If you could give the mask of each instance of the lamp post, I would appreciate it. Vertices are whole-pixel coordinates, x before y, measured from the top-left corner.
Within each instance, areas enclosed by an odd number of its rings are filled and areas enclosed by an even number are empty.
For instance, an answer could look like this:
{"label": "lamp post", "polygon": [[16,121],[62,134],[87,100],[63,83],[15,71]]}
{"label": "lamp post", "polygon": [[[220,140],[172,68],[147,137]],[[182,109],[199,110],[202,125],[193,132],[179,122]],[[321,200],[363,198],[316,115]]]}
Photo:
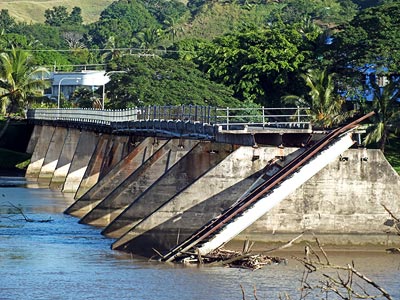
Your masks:
{"label": "lamp post", "polygon": [[[102,110],[104,110],[105,94],[105,84],[107,83],[104,83],[103,86],[102,93],[103,91],[102,96]],[[126,71],[110,71],[106,73],[105,72],[104,76],[108,76],[107,77],[112,74],[119,73],[126,73]]]}
{"label": "lamp post", "polygon": [[66,79],[73,80],[81,80],[81,78],[79,77],[64,77],[60,79],[58,85],[58,99],[57,103],[58,104],[57,106],[59,110],[60,107],[60,101],[61,89],[61,85],[62,81]]}

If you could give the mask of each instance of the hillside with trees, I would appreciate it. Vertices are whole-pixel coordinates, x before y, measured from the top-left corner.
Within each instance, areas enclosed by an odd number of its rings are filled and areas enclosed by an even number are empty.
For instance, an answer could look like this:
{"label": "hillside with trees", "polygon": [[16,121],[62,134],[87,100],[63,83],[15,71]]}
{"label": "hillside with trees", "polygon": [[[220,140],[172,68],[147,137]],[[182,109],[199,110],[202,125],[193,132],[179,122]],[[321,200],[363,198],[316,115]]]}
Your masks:
{"label": "hillside with trees", "polygon": [[[117,0],[104,7],[94,21],[85,22],[86,7],[81,3],[48,7],[43,11],[43,22],[21,22],[6,9],[0,9],[0,47],[2,59],[0,86],[3,92],[0,101],[4,115],[19,114],[29,107],[50,106],[55,104],[40,95],[40,84],[35,87],[22,85],[12,96],[9,92],[13,86],[15,73],[12,64],[23,63],[27,74],[41,68],[49,70],[68,71],[90,68],[126,71],[112,78],[106,100],[106,108],[122,108],[139,105],[168,104],[189,104],[233,106],[275,106],[304,105],[310,108],[309,113],[316,127],[332,128],[357,115],[373,109],[379,113],[368,128],[368,142],[377,143],[382,150],[389,139],[399,131],[398,75],[400,34],[393,28],[400,28],[400,2],[387,0],[372,1],[364,0],[296,0],[262,1],[257,0],[221,1],[189,0],[186,4],[176,0]],[[88,93],[79,90],[68,106],[91,105]],[[23,61],[10,61],[14,50],[21,54]]]}

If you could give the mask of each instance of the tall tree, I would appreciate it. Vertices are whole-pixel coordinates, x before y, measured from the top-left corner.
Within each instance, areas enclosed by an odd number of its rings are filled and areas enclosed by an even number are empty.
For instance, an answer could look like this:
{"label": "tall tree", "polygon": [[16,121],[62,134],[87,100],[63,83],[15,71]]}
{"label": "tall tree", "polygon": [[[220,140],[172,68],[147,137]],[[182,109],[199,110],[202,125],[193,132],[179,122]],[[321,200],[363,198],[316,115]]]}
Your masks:
{"label": "tall tree", "polygon": [[0,28],[6,33],[10,32],[12,31],[16,24],[16,23],[14,18],[10,16],[9,11],[6,9],[1,9],[0,12]]}
{"label": "tall tree", "polygon": [[257,103],[270,106],[278,103],[283,93],[289,89],[293,82],[292,78],[297,74],[310,54],[306,44],[310,42],[296,27],[290,25],[278,24],[270,28],[258,29],[251,28],[240,32],[236,31],[215,39],[211,45],[206,45],[198,58],[201,68],[210,75],[212,79],[230,86],[234,89],[236,97],[243,100],[250,100]]}
{"label": "tall tree", "polygon": [[40,67],[35,67],[32,63],[32,57],[28,52],[18,49],[13,48],[8,52],[4,52],[0,54],[0,89],[2,92],[0,97],[1,109],[1,113],[6,114],[19,113],[23,115],[28,107],[29,101],[32,100],[35,92],[43,90],[46,84],[42,77],[48,71],[44,68]]}
{"label": "tall tree", "polygon": [[195,63],[170,59],[162,59],[159,57],[143,57],[128,55],[112,61],[110,64],[113,70],[123,70],[127,73],[119,74],[115,74],[107,86],[107,95],[110,100],[109,108],[121,108],[152,105],[206,105],[222,107],[228,106],[233,107],[238,105],[239,101],[232,97],[232,90],[224,86],[208,80],[204,74],[197,69]]}
{"label": "tall tree", "polygon": [[91,29],[89,32],[93,39],[93,43],[100,47],[104,47],[111,36],[115,36],[115,47],[122,48],[131,47],[135,34],[147,28],[160,27],[160,25],[157,21],[146,9],[142,3],[136,0],[120,0],[114,2],[104,10],[101,14],[99,21],[91,25]]}
{"label": "tall tree", "polygon": [[67,22],[69,16],[67,10],[68,9],[64,6],[56,6],[51,9],[46,9],[44,14],[45,20],[45,24],[52,26],[56,26],[58,27]]}
{"label": "tall tree", "polygon": [[400,72],[400,51],[397,50],[400,43],[400,33],[396,29],[400,27],[400,1],[369,8],[361,11],[349,24],[333,35],[333,42],[331,46],[331,55],[335,61],[336,69],[340,71],[346,71],[351,68],[355,70],[364,70],[373,66],[377,71],[382,73],[391,72]]}
{"label": "tall tree", "polygon": [[344,109],[345,100],[342,96],[338,95],[335,91],[334,73],[329,73],[327,69],[313,69],[302,75],[305,83],[308,88],[308,94],[301,96],[294,96],[292,95],[284,97],[285,101],[294,104],[304,107],[309,107],[308,113],[311,118],[312,124],[317,127],[329,128],[341,123],[347,118],[351,116],[351,113],[345,112]]}
{"label": "tall tree", "polygon": [[400,129],[400,87],[398,81],[393,80],[388,84],[382,87],[377,84],[374,79],[370,81],[373,88],[373,96],[374,96],[372,104],[376,112],[376,114],[372,117],[374,122],[365,139],[365,144],[374,143],[378,143],[381,150],[383,153],[385,150],[385,146],[391,133],[394,133],[395,131]]}

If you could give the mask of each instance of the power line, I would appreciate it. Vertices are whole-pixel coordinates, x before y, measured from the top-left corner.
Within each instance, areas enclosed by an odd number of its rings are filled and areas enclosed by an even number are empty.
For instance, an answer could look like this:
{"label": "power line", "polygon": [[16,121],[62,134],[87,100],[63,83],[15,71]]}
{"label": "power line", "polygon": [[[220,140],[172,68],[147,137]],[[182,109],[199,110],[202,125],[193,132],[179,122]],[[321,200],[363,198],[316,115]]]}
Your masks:
{"label": "power line", "polygon": [[[90,52],[94,52],[109,51],[111,52],[116,51],[128,51],[147,52],[153,52],[174,53],[181,53],[179,52],[188,53],[196,53],[196,51],[184,50],[176,50],[162,49],[140,48],[91,48],[93,49],[85,48],[81,48],[77,49],[21,49],[22,51],[31,52],[74,52],[78,50],[86,50]],[[10,49],[4,49],[1,51],[13,51]]]}

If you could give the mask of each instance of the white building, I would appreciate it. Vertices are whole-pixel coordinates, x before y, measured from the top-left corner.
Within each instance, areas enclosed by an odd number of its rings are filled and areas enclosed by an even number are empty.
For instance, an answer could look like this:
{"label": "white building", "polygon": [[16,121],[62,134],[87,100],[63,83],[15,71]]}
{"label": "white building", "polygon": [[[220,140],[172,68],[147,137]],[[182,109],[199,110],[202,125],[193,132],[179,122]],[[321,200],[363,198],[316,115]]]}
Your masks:
{"label": "white building", "polygon": [[98,71],[94,70],[84,70],[79,72],[54,72],[50,74],[51,88],[45,95],[52,99],[59,99],[61,96],[66,99],[69,99],[72,94],[78,87],[85,86],[90,87],[94,91],[100,88],[104,89],[105,85],[111,80],[107,73],[103,70]]}

